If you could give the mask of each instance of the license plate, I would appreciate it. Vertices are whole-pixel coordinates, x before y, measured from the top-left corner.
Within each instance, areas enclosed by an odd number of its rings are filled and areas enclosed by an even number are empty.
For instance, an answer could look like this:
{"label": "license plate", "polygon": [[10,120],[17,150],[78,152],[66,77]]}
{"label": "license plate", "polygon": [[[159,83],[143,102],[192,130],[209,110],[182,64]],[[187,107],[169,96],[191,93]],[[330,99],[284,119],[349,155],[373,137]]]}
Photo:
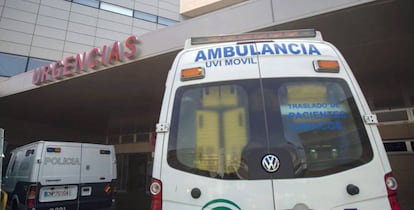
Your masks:
{"label": "license plate", "polygon": [[44,187],[40,189],[39,201],[42,202],[52,202],[56,201],[73,200],[77,198],[78,186],[74,185],[69,185],[71,186],[62,186]]}

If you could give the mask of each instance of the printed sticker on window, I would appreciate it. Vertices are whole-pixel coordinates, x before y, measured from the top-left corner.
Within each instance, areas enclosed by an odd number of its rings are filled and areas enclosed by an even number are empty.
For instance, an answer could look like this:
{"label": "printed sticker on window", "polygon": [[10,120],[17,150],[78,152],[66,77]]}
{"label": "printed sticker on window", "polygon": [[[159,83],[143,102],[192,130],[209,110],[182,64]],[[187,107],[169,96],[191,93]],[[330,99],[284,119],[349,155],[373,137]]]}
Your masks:
{"label": "printed sticker on window", "polygon": [[289,128],[294,131],[299,132],[303,132],[313,130],[329,131],[338,130],[343,130],[343,125],[342,121],[347,118],[347,113],[341,109],[341,106],[338,101],[329,96],[329,92],[328,88],[325,84],[311,83],[306,84],[298,83],[294,83],[286,86],[286,100],[287,104],[285,106],[284,111],[287,116],[289,123]]}

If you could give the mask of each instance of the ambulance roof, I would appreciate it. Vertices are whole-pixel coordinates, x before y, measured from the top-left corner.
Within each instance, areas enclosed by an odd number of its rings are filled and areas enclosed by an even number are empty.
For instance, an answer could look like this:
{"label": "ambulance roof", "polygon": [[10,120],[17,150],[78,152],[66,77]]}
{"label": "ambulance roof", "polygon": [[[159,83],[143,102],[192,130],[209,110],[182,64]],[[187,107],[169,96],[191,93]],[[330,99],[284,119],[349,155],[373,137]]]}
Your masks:
{"label": "ambulance roof", "polygon": [[280,39],[305,39],[318,40],[322,41],[323,40],[322,36],[320,32],[313,29],[301,29],[299,30],[272,31],[266,32],[258,32],[241,34],[225,35],[211,36],[197,37],[193,37],[187,40],[186,41],[184,49],[192,48],[192,47],[200,45],[212,44],[228,42],[248,43],[253,42],[261,42],[269,40]]}

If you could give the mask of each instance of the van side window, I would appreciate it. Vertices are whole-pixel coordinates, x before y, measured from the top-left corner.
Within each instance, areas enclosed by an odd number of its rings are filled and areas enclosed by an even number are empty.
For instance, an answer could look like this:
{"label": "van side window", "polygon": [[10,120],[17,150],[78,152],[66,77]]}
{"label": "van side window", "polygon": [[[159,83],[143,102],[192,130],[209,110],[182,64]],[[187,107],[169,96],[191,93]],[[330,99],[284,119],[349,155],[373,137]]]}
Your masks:
{"label": "van side window", "polygon": [[26,149],[25,155],[26,156],[22,157],[20,165],[18,171],[19,169],[19,174],[26,175],[28,175],[29,171],[29,170],[31,167],[33,162],[35,150],[33,149],[28,149],[27,151]]}
{"label": "van side window", "polygon": [[10,171],[9,169],[8,174],[12,174],[14,172],[16,161],[16,154],[12,154],[12,159],[11,159],[9,164],[11,164],[9,168],[10,168]]}
{"label": "van side window", "polygon": [[26,150],[25,156],[27,157],[34,154],[35,150],[33,149],[28,149],[30,150]]}

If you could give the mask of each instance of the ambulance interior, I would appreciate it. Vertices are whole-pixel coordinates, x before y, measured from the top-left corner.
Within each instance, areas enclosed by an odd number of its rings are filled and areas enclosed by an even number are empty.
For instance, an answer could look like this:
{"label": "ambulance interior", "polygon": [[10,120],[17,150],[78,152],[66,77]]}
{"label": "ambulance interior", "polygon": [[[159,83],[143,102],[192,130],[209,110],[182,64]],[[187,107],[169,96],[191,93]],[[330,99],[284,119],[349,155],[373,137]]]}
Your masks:
{"label": "ambulance interior", "polygon": [[[178,90],[174,106],[168,156],[168,163],[174,168],[203,176],[221,179],[250,179],[314,177],[338,172],[361,165],[372,159],[372,150],[359,113],[351,93],[345,81],[338,79],[295,79],[264,79],[261,85],[257,80],[236,81],[231,83],[184,87]],[[261,159],[267,154],[275,154],[280,160],[280,169],[272,175],[265,171],[261,165]]]}

